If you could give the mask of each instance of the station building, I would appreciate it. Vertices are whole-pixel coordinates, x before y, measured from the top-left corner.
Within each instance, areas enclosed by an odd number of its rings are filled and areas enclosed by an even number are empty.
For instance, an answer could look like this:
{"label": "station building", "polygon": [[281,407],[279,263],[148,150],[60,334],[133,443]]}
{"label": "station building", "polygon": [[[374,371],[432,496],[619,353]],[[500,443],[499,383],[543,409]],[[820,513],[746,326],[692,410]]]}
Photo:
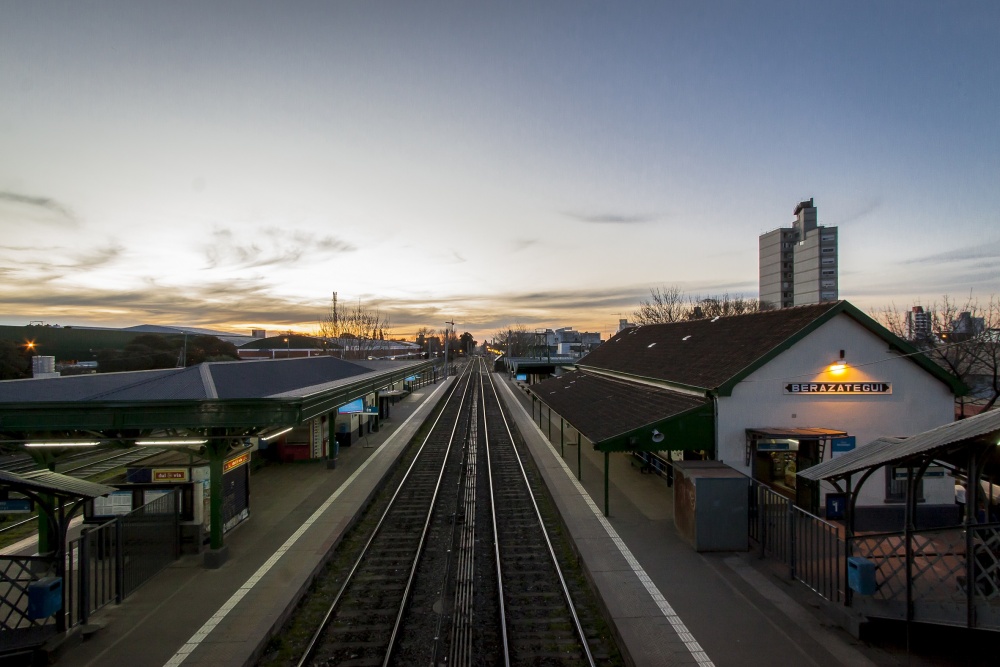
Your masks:
{"label": "station building", "polygon": [[[788,497],[805,510],[822,515],[827,487],[797,478],[797,472],[883,437],[912,435],[953,421],[955,395],[966,391],[961,383],[848,302],[840,301],[734,316],[626,328],[578,362],[575,370],[528,387],[531,394],[603,452],[667,452],[670,459],[703,457],[717,460]],[[879,481],[866,484],[857,502],[859,526],[898,525],[905,496],[906,472],[888,466]],[[920,515],[924,521],[950,522],[955,520],[954,481],[942,471],[923,478]]]}

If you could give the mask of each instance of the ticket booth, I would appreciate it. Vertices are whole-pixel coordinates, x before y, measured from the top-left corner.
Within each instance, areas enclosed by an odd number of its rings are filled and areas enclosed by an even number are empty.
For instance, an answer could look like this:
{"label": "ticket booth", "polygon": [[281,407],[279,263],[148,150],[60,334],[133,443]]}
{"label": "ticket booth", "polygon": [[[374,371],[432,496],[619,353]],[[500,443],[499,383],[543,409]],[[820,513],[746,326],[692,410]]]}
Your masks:
{"label": "ticket booth", "polygon": [[[199,553],[207,542],[210,529],[210,482],[208,461],[201,456],[181,451],[168,451],[143,461],[143,465],[127,467],[123,480],[108,482],[117,490],[107,496],[96,498],[84,507],[84,522],[95,524],[103,523],[139,508],[166,494],[178,491],[182,553]],[[248,447],[230,454],[223,463],[223,533],[230,531],[249,517],[250,465],[253,448]]]}

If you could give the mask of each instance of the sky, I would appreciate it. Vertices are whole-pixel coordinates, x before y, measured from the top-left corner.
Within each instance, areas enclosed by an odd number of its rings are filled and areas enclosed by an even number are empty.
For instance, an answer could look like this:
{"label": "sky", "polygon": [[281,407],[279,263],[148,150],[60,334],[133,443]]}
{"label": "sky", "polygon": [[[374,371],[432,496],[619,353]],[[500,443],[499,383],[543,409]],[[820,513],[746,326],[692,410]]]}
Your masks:
{"label": "sky", "polygon": [[795,203],[814,197],[820,224],[839,227],[840,295],[863,309],[931,303],[942,296],[987,298],[1000,290],[1000,10],[996,0],[948,2],[670,2],[304,2],[61,2],[0,0],[0,324],[128,326],[149,323],[206,327],[244,334],[251,329],[316,331],[335,290],[340,301],[381,309],[401,337],[451,321],[481,341],[508,326],[576,328],[610,335],[655,287],[677,286],[690,295],[757,295],[757,236],[792,222]]}

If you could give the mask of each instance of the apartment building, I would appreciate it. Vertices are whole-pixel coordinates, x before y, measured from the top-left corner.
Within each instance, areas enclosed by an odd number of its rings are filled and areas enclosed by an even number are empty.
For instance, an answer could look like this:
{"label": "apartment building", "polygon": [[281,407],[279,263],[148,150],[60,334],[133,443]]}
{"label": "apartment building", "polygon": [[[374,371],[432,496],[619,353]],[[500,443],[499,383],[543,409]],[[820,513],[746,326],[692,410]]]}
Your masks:
{"label": "apartment building", "polygon": [[838,228],[817,225],[817,209],[812,198],[801,202],[794,209],[795,218],[791,226],[779,228],[759,236],[759,299],[780,308],[834,301],[839,299],[838,269]]}

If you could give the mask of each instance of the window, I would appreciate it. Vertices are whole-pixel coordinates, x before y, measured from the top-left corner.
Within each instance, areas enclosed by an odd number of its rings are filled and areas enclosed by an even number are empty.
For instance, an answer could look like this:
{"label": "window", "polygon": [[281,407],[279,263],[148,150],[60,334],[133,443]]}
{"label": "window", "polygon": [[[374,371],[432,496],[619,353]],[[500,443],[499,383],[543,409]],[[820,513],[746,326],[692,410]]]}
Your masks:
{"label": "window", "polygon": [[823,269],[822,271],[822,275],[825,276],[836,276],[836,270],[834,269]]}
{"label": "window", "polygon": [[836,236],[832,234],[825,234],[821,236],[821,241],[827,242],[828,241],[834,241],[836,240]]}
{"label": "window", "polygon": [[836,247],[825,247],[821,248],[821,252],[824,254],[831,254],[836,252]]}
{"label": "window", "polygon": [[832,265],[836,263],[836,258],[831,257],[822,258],[822,260],[821,261],[823,265]]}
{"label": "window", "polygon": [[[885,498],[886,502],[899,503],[905,502],[906,498],[907,474],[907,467],[899,467],[887,466],[884,468],[886,479],[886,491]],[[923,480],[921,479],[915,490],[916,497],[918,502],[924,502],[923,485]]]}

